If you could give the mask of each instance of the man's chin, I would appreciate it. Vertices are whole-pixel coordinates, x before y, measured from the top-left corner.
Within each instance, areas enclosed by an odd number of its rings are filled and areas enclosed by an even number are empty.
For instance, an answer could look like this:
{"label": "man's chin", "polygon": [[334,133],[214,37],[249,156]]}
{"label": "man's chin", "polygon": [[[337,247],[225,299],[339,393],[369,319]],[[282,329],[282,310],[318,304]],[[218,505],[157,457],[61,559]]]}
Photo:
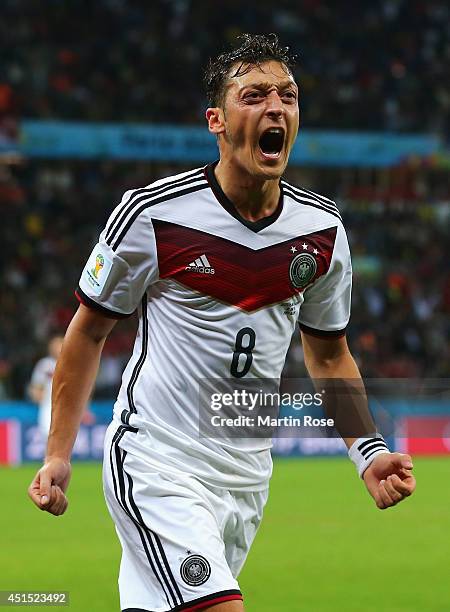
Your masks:
{"label": "man's chin", "polygon": [[267,180],[275,180],[280,178],[283,174],[285,170],[287,164],[287,160],[281,159],[265,161],[260,161],[256,164],[257,176],[262,179]]}
{"label": "man's chin", "polygon": [[276,159],[266,159],[260,155],[256,154],[249,156],[241,156],[238,158],[238,166],[249,175],[259,180],[278,180],[283,174],[287,165],[288,160],[285,154]]}

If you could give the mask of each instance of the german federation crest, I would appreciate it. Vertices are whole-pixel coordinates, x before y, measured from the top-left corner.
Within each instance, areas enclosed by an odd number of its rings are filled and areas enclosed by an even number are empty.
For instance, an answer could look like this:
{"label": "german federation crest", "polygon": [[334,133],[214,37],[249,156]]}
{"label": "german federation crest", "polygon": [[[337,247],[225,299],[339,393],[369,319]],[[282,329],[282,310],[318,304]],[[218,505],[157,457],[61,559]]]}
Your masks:
{"label": "german federation crest", "polygon": [[180,571],[182,579],[189,585],[193,586],[197,586],[201,585],[207,581],[211,573],[211,569],[210,565],[206,559],[199,555],[191,555],[184,560],[181,566]]}
{"label": "german federation crest", "polygon": [[296,288],[300,289],[305,287],[315,275],[317,270],[317,263],[314,257],[308,253],[299,253],[291,262],[289,269],[289,275],[292,285]]}

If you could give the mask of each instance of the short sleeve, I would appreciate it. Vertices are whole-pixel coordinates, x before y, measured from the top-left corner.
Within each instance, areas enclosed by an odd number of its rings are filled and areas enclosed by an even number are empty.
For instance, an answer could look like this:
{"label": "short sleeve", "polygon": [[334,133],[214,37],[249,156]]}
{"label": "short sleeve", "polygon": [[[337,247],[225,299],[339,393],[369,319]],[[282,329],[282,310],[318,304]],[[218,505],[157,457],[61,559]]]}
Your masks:
{"label": "short sleeve", "polygon": [[300,308],[299,319],[300,328],[306,333],[322,337],[333,336],[337,337],[345,335],[346,328],[350,317],[352,281],[352,274],[351,257],[347,237],[343,226],[339,224],[329,269],[326,274],[317,279],[304,293],[304,301]]}
{"label": "short sleeve", "polygon": [[112,214],[100,236],[99,241],[92,251],[82,272],[76,295],[80,301],[87,306],[98,309],[108,316],[119,318],[131,315],[139,304],[147,288],[158,279],[158,267],[154,233],[152,223],[147,208],[141,211],[132,209],[130,192],[126,192],[121,204]]}

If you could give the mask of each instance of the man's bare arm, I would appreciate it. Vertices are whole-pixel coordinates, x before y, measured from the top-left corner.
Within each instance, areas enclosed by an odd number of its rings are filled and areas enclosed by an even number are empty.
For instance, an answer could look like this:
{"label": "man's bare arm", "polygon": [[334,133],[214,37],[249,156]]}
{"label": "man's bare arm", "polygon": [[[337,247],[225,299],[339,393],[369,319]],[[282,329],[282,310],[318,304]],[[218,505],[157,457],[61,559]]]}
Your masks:
{"label": "man's bare arm", "polygon": [[97,373],[101,354],[106,339],[116,323],[115,319],[108,318],[96,311],[81,305],[68,327],[61,353],[56,366],[52,387],[52,417],[46,457],[44,465],[37,473],[29,488],[29,494],[33,502],[41,509],[56,515],[63,513],[67,507],[67,500],[65,494],[70,478],[70,458],[83,413],[93,388]]}
{"label": "man's bare arm", "polygon": [[[302,332],[302,340],[306,369],[313,380],[329,381],[333,379],[341,381],[338,388],[337,406],[331,406],[338,414],[336,426],[349,449],[358,437],[374,434],[376,428],[369,410],[363,382],[358,368],[349,350],[345,336],[338,338],[319,338]],[[374,499],[378,508],[383,509],[394,505],[406,498],[415,490],[416,483],[411,471],[413,466],[410,455],[396,453],[377,455],[362,476],[369,492]],[[347,386],[351,392],[345,398]]]}
{"label": "man's bare arm", "polygon": [[[312,380],[316,381],[321,380],[325,381],[335,379],[343,381],[352,381],[358,386],[354,393],[359,395],[360,404],[357,408],[360,420],[357,424],[353,418],[352,426],[360,430],[365,429],[364,433],[375,432],[375,425],[368,409],[365,391],[359,370],[349,350],[345,336],[334,338],[320,338],[302,332],[301,336],[304,354],[305,365]],[[340,431],[348,449],[353,443],[361,434],[349,435],[351,428],[346,420],[346,432]]]}

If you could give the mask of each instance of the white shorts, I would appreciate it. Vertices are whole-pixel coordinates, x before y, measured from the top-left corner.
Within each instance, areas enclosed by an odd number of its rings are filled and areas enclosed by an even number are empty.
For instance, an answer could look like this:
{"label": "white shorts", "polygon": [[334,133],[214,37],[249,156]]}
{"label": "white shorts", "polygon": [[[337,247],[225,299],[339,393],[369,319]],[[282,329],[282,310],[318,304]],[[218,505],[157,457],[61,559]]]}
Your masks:
{"label": "white shorts", "polygon": [[195,611],[222,602],[242,598],[236,578],[243,565],[261,520],[268,492],[232,492],[204,485],[193,476],[180,472],[162,470],[145,462],[142,458],[123,450],[120,445],[123,436],[135,435],[132,429],[113,423],[109,426],[105,439],[105,453],[103,474],[105,497],[122,546],[122,557],[119,576],[120,603],[122,610],[137,609],[153,612]]}

